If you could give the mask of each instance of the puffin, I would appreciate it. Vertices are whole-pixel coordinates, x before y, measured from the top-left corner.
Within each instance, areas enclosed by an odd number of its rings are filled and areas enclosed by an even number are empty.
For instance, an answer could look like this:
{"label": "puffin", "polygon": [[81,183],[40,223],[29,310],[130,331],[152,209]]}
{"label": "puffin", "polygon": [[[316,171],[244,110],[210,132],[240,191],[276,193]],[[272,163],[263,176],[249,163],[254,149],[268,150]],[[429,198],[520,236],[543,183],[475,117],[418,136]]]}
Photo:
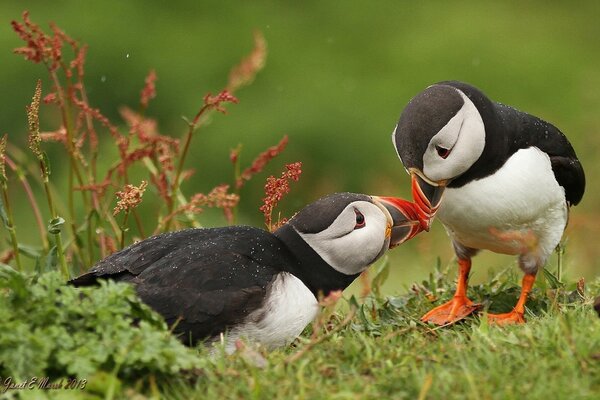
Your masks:
{"label": "puffin", "polygon": [[559,243],[568,221],[570,207],[578,204],[584,195],[585,177],[583,168],[566,136],[555,126],[535,116],[491,100],[480,90],[469,84],[456,81],[445,81],[430,86],[412,98],[402,112],[391,138],[400,159],[411,178],[412,195],[423,230],[428,230],[435,216],[441,221],[450,237],[458,263],[458,279],[455,295],[450,301],[435,308],[422,317],[422,321],[440,325],[451,324],[480,309],[481,305],[473,303],[466,295],[472,257],[481,250],[518,256],[518,265],[524,274],[520,296],[514,308],[508,313],[487,315],[489,323],[501,325],[525,322],[524,315],[527,297],[535,282],[536,274]]}
{"label": "puffin", "polygon": [[399,198],[350,193],[336,193],[321,198],[305,207],[274,232],[248,226],[188,229],[158,235],[138,242],[101,260],[86,273],[69,282],[78,287],[94,285],[105,279],[133,284],[142,301],[159,313],[184,344],[212,343],[223,339],[226,353],[233,353],[237,339],[244,338],[270,349],[286,345],[293,341],[317,315],[319,298],[347,287],[370,265],[376,261],[388,250],[408,240],[422,230],[415,207],[411,202]]}

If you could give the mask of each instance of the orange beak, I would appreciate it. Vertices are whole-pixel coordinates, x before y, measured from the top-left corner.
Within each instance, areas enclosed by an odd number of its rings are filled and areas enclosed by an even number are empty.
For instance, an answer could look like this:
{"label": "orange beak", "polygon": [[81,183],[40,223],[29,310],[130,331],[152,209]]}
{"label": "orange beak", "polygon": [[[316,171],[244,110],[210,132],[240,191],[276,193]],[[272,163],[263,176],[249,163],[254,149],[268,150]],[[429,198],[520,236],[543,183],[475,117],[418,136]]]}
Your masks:
{"label": "orange beak", "polygon": [[372,196],[374,202],[388,211],[391,217],[391,226],[389,226],[390,245],[389,246],[390,249],[410,239],[423,230],[418,215],[417,208],[414,203],[403,199],[394,197]]}
{"label": "orange beak", "polygon": [[435,183],[424,178],[421,172],[413,169],[409,171],[411,175],[411,180],[412,194],[418,216],[422,230],[429,231],[433,219],[440,206],[442,198],[447,182],[445,181]]}

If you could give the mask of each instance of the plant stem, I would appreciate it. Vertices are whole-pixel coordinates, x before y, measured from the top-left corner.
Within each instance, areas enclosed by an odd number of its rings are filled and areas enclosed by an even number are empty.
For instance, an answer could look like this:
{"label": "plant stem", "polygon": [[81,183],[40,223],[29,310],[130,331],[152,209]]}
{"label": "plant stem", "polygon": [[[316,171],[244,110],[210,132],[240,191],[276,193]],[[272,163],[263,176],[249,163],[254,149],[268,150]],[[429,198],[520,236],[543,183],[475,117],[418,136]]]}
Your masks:
{"label": "plant stem", "polygon": [[[66,145],[69,156],[69,171],[67,201],[69,213],[69,218],[71,222],[69,225],[71,227],[73,238],[75,244],[74,249],[82,263],[86,263],[76,238],[76,228],[74,222],[76,220],[73,194],[74,178],[77,177],[78,185],[84,185],[84,181],[75,156],[75,151],[73,143],[74,135],[72,123],[71,108],[71,96],[65,96],[65,92],[61,84],[56,71],[46,65],[54,85],[58,96],[62,119],[66,132]],[[89,201],[85,191],[81,191],[85,208],[89,209]],[[67,79],[67,90],[70,95],[72,88]],[[66,65],[61,64],[65,74],[68,69]],[[61,256],[59,252],[59,259]],[[62,256],[64,259],[64,254]]]}
{"label": "plant stem", "polygon": [[344,327],[349,324],[356,313],[356,308],[353,307],[343,321],[339,323],[336,327],[327,333],[313,338],[303,347],[298,351],[294,353],[287,357],[284,361],[285,364],[291,364],[300,359],[303,355],[309,351],[318,344],[331,337],[338,332]]}
{"label": "plant stem", "polygon": [[[171,196],[172,200],[168,206],[168,215],[173,212],[175,204],[174,200],[179,190],[181,174],[183,170],[184,163],[187,156],[194,131],[197,129],[199,120],[202,116],[210,107],[205,104],[197,113],[192,121],[188,123],[188,130],[186,134],[184,145],[177,167],[175,177],[171,189]],[[165,231],[169,230],[169,228],[173,219],[172,218],[167,221],[165,227]]]}
{"label": "plant stem", "polygon": [[6,156],[6,161],[9,166],[17,175],[25,191],[30,204],[34,214],[44,249],[47,251],[49,247],[46,228],[43,222],[43,219],[38,205],[32,189],[28,182],[22,169],[18,167],[14,161],[10,157]]}
{"label": "plant stem", "polygon": [[562,244],[563,243],[559,243],[556,248],[557,254],[557,277],[558,281],[562,283],[562,276],[563,262],[564,248]]}
{"label": "plant stem", "polygon": [[7,219],[7,228],[10,234],[11,242],[13,248],[13,252],[18,271],[22,271],[22,265],[21,263],[15,226],[9,200],[8,193],[8,188],[6,182],[3,182],[1,186],[2,190],[2,198],[4,205],[6,213]]}
{"label": "plant stem", "polygon": [[130,213],[128,209],[127,211],[126,209],[122,225],[120,227],[121,236],[120,239],[120,249],[122,249],[124,248],[125,238],[126,227],[128,218]]}
{"label": "plant stem", "polygon": [[[52,220],[59,218],[55,208],[53,199],[49,183],[47,166],[45,164],[44,160],[40,160],[40,166],[42,173],[43,179],[43,183]],[[67,280],[70,276],[69,271],[64,254],[64,248],[63,250],[62,240],[60,232],[54,234],[55,241],[55,245],[57,248],[57,253],[61,269],[64,276]]]}
{"label": "plant stem", "polygon": [[[96,184],[97,172],[97,156],[98,154],[97,137],[94,129],[92,117],[86,112],[84,116],[86,123],[88,132],[89,146],[88,180],[89,184],[94,185]],[[90,218],[88,222],[87,239],[88,254],[90,265],[94,262],[93,229]],[[91,211],[95,209],[98,213],[101,209],[97,191],[91,190],[91,203],[90,207],[87,211],[88,216],[91,216]],[[86,90],[83,81],[82,76],[78,76],[79,92],[84,103],[89,104]],[[101,251],[101,256],[105,257],[104,242],[104,234],[102,230],[99,234],[99,239]]]}
{"label": "plant stem", "polygon": [[143,240],[144,237],[145,239],[145,235],[142,223],[141,224],[141,219],[139,215],[135,209],[133,210],[132,210],[135,222],[139,233]]}

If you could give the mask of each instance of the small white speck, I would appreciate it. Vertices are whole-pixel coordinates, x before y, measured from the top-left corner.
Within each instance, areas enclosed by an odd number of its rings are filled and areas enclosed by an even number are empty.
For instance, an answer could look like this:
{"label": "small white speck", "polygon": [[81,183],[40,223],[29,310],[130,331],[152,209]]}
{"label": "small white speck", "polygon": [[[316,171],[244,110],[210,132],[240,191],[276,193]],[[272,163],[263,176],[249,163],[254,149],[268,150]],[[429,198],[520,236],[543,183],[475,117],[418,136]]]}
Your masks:
{"label": "small white speck", "polygon": [[107,79],[105,75],[104,75],[102,76],[101,76],[100,80],[102,83],[106,82]]}
{"label": "small white speck", "polygon": [[130,55],[128,52],[126,55],[126,58],[129,58],[130,56]]}

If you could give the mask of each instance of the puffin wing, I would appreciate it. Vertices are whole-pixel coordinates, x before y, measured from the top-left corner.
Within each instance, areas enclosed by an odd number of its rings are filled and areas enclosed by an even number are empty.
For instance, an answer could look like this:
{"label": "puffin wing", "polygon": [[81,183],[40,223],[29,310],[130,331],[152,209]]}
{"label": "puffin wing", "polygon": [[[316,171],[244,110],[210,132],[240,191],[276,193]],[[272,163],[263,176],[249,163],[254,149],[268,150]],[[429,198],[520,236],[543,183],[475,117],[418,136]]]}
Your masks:
{"label": "puffin wing", "polygon": [[234,253],[207,253],[197,260],[187,264],[172,267],[147,269],[132,280],[141,299],[156,311],[161,314],[169,326],[174,326],[174,332],[182,334],[184,342],[194,342],[224,332],[229,328],[244,321],[251,312],[261,307],[266,296],[267,288],[277,274],[275,268],[260,263],[244,254]]}
{"label": "puffin wing", "polygon": [[[552,124],[532,115],[518,111],[508,106],[496,103],[497,114],[505,125],[511,128],[507,130],[513,134],[508,138],[510,147],[514,150],[534,146],[548,154],[556,180],[564,188],[566,199],[569,205],[575,205],[579,203],[585,190],[585,174],[582,166],[571,144],[563,133]],[[506,117],[512,114],[508,110],[518,114],[517,118],[510,120]]]}
{"label": "puffin wing", "polygon": [[68,282],[76,286],[86,286],[96,284],[98,279],[112,279],[127,282],[147,269],[163,262],[167,258],[172,258],[176,264],[186,262],[180,256],[194,241],[193,245],[201,250],[207,246],[211,230],[194,229],[170,233],[160,234],[131,245],[118,252],[111,254],[94,265],[88,272]]}
{"label": "puffin wing", "polygon": [[557,181],[565,190],[566,199],[569,205],[577,205],[580,201],[584,193],[585,187],[585,176],[582,165],[577,158],[566,157],[562,156],[552,156],[551,154],[550,159],[552,164],[552,168]]}
{"label": "puffin wing", "polygon": [[192,229],[156,236],[137,243],[100,261],[87,273],[71,281],[75,286],[85,286],[95,284],[98,279],[110,279],[133,283],[141,299],[156,311],[160,313],[169,325],[175,324],[175,332],[191,336],[193,342],[217,334],[242,321],[248,314],[262,305],[268,286],[290,256],[283,244],[273,235],[262,230],[248,227],[228,227],[211,229]]}

